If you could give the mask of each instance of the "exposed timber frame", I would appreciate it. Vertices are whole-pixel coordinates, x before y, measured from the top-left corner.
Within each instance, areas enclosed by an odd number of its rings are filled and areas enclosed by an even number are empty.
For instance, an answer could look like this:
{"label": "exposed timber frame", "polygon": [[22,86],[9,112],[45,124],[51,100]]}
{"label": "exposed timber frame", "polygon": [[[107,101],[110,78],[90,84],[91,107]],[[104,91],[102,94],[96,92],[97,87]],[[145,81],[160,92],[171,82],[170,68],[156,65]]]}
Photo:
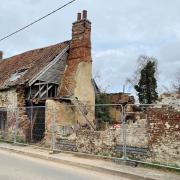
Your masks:
{"label": "exposed timber frame", "polygon": [[61,59],[65,58],[64,55],[66,55],[69,48],[69,46],[67,46],[59,55],[55,57],[55,59],[51,62],[44,68],[36,75],[29,81],[28,85],[31,86],[43,75],[46,74],[47,71],[55,64]]}
{"label": "exposed timber frame", "polygon": [[56,98],[57,96],[57,91],[60,80],[63,75],[65,67],[68,54],[69,46],[68,46],[59,54],[45,67],[36,75],[28,82],[27,87],[26,96],[26,100],[36,100],[34,99],[44,100],[48,98]]}

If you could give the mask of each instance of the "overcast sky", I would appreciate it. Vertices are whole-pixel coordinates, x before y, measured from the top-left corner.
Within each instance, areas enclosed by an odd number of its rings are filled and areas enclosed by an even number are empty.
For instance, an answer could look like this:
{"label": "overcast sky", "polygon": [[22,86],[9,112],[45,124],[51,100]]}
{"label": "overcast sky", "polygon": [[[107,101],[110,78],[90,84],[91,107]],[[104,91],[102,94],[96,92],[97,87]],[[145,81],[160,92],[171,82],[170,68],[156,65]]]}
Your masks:
{"label": "overcast sky", "polygon": [[[98,74],[101,78],[97,79],[98,83],[104,88],[108,87],[107,90],[113,92],[117,92],[121,91],[126,79],[132,75],[136,68],[136,61],[139,55],[155,56],[158,60],[159,72],[158,87],[159,91],[163,91],[163,85],[169,86],[174,79],[175,74],[180,66],[180,0],[92,0],[78,0],[76,2],[26,30],[0,43],[0,50],[4,50],[4,57],[8,57],[25,51],[50,45],[71,39],[71,27],[76,18],[76,13],[84,9],[88,10],[88,17],[92,23],[93,67],[93,73],[95,77]],[[8,1],[0,0],[0,38],[12,32],[62,5],[70,0],[18,0]],[[127,86],[127,91],[132,93],[133,89]]]}

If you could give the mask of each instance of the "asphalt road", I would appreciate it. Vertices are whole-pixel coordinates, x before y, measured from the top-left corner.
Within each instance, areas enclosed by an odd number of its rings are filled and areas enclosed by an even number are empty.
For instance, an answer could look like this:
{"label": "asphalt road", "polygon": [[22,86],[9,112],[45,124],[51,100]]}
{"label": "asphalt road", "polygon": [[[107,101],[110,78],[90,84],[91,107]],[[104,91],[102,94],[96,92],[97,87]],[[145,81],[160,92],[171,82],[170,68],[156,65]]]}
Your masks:
{"label": "asphalt road", "polygon": [[48,161],[29,157],[10,152],[8,152],[0,150],[0,180],[130,180],[127,178],[122,178],[118,176],[102,173],[89,170],[72,166],[65,165]]}

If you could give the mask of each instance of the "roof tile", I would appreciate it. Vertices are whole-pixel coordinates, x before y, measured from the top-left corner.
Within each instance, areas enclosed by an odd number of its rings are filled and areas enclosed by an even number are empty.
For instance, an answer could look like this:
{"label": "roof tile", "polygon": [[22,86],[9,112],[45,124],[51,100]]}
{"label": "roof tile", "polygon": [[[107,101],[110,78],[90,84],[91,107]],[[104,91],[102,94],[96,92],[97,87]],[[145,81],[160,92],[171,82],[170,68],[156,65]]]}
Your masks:
{"label": "roof tile", "polygon": [[[0,60],[0,89],[4,89],[13,86],[21,84],[24,84],[31,79],[41,70],[47,65],[60,53],[68,46],[70,41],[66,41],[55,45],[33,50],[14,56],[7,59]],[[13,81],[11,80],[12,76],[16,76],[18,72],[22,72],[25,71],[25,73],[22,73],[22,75]]]}

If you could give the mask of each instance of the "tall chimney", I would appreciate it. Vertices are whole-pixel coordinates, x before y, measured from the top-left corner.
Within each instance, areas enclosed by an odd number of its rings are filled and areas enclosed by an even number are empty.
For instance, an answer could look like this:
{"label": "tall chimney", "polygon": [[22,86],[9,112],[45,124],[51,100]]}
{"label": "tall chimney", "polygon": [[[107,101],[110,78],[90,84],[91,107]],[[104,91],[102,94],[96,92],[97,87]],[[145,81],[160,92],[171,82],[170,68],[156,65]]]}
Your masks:
{"label": "tall chimney", "polygon": [[83,62],[87,64],[89,64],[89,76],[91,76],[87,78],[91,79],[92,78],[92,66],[91,47],[91,23],[87,18],[87,11],[83,10],[82,14],[78,13],[77,17],[77,21],[74,22],[72,28],[72,39],[70,43],[69,56],[68,55],[67,65],[62,82],[61,81],[61,86],[59,90],[60,94],[60,96],[67,96],[71,93],[67,92],[69,91],[73,94],[75,89],[78,85],[76,79],[76,75],[79,71],[78,66]]}
{"label": "tall chimney", "polygon": [[3,59],[3,51],[0,51],[0,60]]}
{"label": "tall chimney", "polygon": [[[79,113],[75,112],[74,117],[75,117],[74,122],[75,122],[79,125],[85,125],[89,124],[90,127],[94,127],[95,111],[95,95],[94,88],[92,84],[92,68],[91,45],[91,23],[87,18],[87,11],[84,10],[81,15],[79,14],[76,22],[73,23],[72,30],[72,38],[70,44],[69,53],[67,61],[67,65],[64,73],[63,78],[60,84],[59,91],[60,96],[66,96],[64,97],[75,98],[79,103],[77,104],[82,104],[87,105],[86,118]],[[71,99],[71,103],[75,105],[73,100]]]}
{"label": "tall chimney", "polygon": [[77,16],[77,21],[81,20],[81,13],[78,13]]}
{"label": "tall chimney", "polygon": [[83,19],[87,19],[87,10],[83,10],[82,14],[83,18]]}

